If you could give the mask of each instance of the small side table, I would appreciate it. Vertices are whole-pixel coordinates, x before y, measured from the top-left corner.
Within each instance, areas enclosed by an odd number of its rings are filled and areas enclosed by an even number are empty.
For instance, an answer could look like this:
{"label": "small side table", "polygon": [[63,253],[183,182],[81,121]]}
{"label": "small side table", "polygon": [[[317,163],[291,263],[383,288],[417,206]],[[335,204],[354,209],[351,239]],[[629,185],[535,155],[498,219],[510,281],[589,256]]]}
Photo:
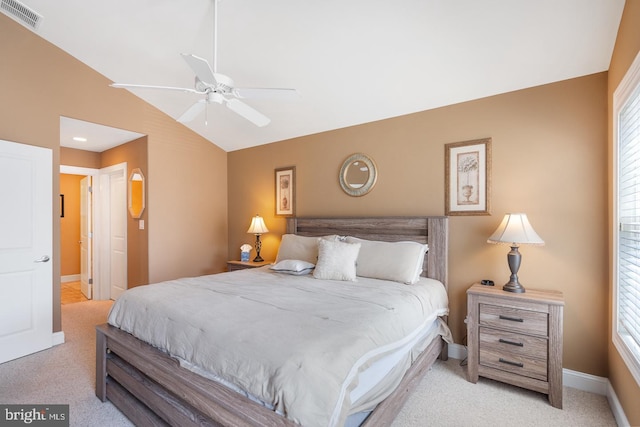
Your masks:
{"label": "small side table", "polygon": [[227,262],[227,269],[229,272],[233,271],[237,271],[239,270],[256,268],[272,264],[272,261],[266,261],[258,262],[248,261],[246,262],[235,260]]}
{"label": "small side table", "polygon": [[551,405],[557,408],[562,408],[562,374],[563,312],[564,300],[561,292],[553,291],[539,291],[527,289],[525,293],[513,293],[504,291],[499,287],[486,286],[475,284],[467,290],[467,299],[468,375],[471,382],[476,383],[481,376],[547,394]]}

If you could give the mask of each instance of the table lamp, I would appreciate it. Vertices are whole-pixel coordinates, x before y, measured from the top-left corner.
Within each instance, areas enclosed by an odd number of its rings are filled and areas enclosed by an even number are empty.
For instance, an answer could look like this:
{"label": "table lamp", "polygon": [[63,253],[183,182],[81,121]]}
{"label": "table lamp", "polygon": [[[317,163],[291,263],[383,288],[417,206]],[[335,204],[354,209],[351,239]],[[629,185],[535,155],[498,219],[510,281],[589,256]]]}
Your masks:
{"label": "table lamp", "polygon": [[269,231],[266,226],[262,217],[258,215],[252,218],[251,224],[247,232],[248,233],[256,235],[256,242],[255,246],[257,255],[253,260],[253,262],[260,262],[264,261],[260,255],[261,247],[260,235],[268,232]]}
{"label": "table lamp", "polygon": [[525,293],[525,288],[520,283],[517,275],[521,262],[521,255],[518,249],[518,244],[544,245],[544,242],[536,233],[529,222],[525,213],[507,213],[498,227],[492,235],[487,240],[488,243],[502,243],[511,245],[511,251],[507,254],[508,264],[511,272],[510,281],[503,286],[504,291],[519,293]]}

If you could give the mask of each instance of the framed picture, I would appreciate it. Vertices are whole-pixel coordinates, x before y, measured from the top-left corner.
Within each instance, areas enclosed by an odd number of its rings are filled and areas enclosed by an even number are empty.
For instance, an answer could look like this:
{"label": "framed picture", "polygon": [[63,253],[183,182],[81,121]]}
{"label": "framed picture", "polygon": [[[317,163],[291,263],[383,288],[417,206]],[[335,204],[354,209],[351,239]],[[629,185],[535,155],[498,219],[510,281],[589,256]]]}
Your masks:
{"label": "framed picture", "polygon": [[288,167],[275,169],[275,176],[276,216],[295,216],[295,166]]}
{"label": "framed picture", "polygon": [[490,187],[491,181],[490,177],[491,161],[491,138],[445,144],[445,215],[490,215]]}

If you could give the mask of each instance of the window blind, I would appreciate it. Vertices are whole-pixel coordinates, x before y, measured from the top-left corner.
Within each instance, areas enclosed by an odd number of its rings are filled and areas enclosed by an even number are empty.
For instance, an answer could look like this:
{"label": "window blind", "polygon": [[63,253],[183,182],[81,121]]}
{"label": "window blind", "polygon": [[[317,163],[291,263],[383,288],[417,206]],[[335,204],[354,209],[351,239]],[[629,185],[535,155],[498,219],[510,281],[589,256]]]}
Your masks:
{"label": "window blind", "polygon": [[617,327],[618,333],[636,345],[630,348],[636,358],[640,361],[640,86],[637,86],[619,113],[618,120],[618,218],[619,225],[618,242],[618,318]]}

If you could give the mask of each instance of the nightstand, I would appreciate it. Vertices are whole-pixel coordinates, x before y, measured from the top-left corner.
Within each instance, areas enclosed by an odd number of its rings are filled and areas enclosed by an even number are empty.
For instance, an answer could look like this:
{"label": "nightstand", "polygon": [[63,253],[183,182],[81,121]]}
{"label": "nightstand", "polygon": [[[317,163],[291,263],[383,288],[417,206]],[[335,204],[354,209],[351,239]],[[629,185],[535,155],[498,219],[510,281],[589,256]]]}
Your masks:
{"label": "nightstand", "polygon": [[487,286],[475,284],[467,290],[467,317],[468,369],[469,381],[476,383],[480,376],[547,394],[551,405],[557,408],[562,408],[562,370],[563,314],[564,300],[561,292],[528,290],[524,293],[514,293],[503,291],[500,286]]}
{"label": "nightstand", "polygon": [[239,270],[255,268],[264,266],[272,264],[272,261],[267,261],[257,262],[249,261],[245,262],[235,260],[237,261],[227,261],[227,268],[229,272]]}

